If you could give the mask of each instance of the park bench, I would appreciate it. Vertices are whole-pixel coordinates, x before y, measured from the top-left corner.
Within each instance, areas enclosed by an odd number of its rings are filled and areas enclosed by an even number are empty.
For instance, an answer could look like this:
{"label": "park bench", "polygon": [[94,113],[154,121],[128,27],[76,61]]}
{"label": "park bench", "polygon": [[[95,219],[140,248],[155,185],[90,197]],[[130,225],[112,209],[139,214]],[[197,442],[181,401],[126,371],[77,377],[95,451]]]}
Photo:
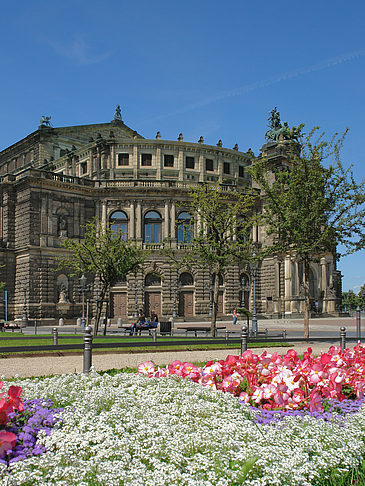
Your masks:
{"label": "park bench", "polygon": [[[177,329],[184,330],[185,330],[186,335],[190,332],[194,332],[196,338],[198,332],[203,332],[208,336],[211,330],[211,326],[177,326]],[[226,329],[226,327],[224,326],[217,326],[216,329],[217,331],[220,330]]]}
{"label": "park bench", "polygon": [[[172,335],[172,323],[169,321],[160,321],[158,326],[157,329],[157,333],[158,331],[160,335],[168,335],[166,334]],[[131,329],[131,325],[121,325],[123,326],[117,328],[121,330],[122,332],[123,330],[125,334],[129,334]],[[141,335],[142,332],[148,332],[150,335],[153,328],[148,328],[144,328],[138,329],[138,335]]]}
{"label": "park bench", "polygon": [[5,324],[4,322],[0,322],[0,332],[4,332],[7,330],[11,330],[13,333],[15,329],[16,330],[20,330],[22,333],[22,326],[16,325],[18,324],[10,323]]}

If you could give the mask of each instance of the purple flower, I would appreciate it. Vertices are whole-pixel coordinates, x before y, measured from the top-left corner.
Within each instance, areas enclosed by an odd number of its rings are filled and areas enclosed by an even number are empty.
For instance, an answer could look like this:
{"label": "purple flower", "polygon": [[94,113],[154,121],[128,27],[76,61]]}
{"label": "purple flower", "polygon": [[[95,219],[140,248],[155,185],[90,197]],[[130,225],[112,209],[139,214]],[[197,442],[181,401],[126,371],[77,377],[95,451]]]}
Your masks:
{"label": "purple flower", "polygon": [[282,411],[284,410],[267,410],[249,406],[250,410],[254,411],[254,421],[259,424],[266,425],[279,423],[284,417],[291,416],[300,416],[302,417],[310,415],[318,420],[331,421],[335,418],[338,420],[340,425],[344,425],[347,415],[357,413],[364,403],[364,399],[353,400],[349,399],[345,399],[341,401],[334,399],[326,402],[324,405],[325,411],[315,411],[311,412],[307,409]]}
{"label": "purple flower", "polygon": [[64,410],[60,408],[53,408],[53,404],[51,400],[32,399],[34,400],[24,400],[24,412],[18,413],[16,412],[9,415],[10,421],[8,425],[7,430],[16,434],[17,438],[15,446],[12,450],[7,451],[6,455],[0,462],[7,464],[19,461],[35,455],[40,455],[45,452],[45,447],[36,442],[40,431],[45,431],[46,435],[50,435],[52,428],[57,423],[61,422],[61,419],[55,417],[56,414]]}

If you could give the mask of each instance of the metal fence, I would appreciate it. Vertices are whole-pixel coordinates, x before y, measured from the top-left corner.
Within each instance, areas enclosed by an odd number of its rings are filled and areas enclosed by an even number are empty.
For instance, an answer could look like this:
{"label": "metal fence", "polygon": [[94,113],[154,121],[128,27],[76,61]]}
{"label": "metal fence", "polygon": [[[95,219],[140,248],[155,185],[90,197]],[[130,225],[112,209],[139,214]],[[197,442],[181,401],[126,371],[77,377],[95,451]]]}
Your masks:
{"label": "metal fence", "polygon": [[[176,339],[172,340],[166,337],[157,339],[157,330],[152,330],[152,339],[149,341],[144,341],[132,339],[125,341],[101,342],[97,343],[93,342],[92,328],[88,325],[83,334],[83,342],[74,344],[58,344],[58,328],[53,328],[53,345],[19,346],[1,346],[1,340],[8,339],[14,340],[35,339],[39,339],[39,336],[4,337],[0,337],[0,353],[36,352],[43,351],[83,350],[83,372],[88,373],[92,365],[92,349],[134,347],[157,347],[189,345],[194,344],[198,345],[215,344],[239,344],[242,355],[246,351],[249,343],[267,343],[273,340],[277,343],[312,342],[339,342],[342,349],[345,349],[347,341],[357,341],[358,337],[350,338],[346,338],[346,331],[345,327],[340,327],[339,337],[303,338],[286,337],[286,331],[280,335],[266,335],[262,337],[258,337],[250,336],[247,327],[243,327],[240,337],[232,338],[227,330],[224,337],[188,338]],[[111,336],[98,336],[98,339],[111,339]],[[79,339],[79,336],[67,336],[66,339]]]}

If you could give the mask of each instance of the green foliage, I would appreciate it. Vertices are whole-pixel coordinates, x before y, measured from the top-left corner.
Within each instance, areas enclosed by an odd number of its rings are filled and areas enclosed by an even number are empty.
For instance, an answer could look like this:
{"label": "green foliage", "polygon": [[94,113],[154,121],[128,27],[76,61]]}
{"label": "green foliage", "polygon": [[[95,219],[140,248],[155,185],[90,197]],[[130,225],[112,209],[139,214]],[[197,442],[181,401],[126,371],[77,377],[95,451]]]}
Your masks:
{"label": "green foliage", "polygon": [[254,249],[251,236],[252,228],[256,218],[255,207],[257,196],[253,194],[233,192],[225,192],[218,186],[202,185],[190,191],[191,205],[193,212],[193,222],[197,229],[197,233],[192,240],[188,258],[195,262],[199,261],[201,265],[209,267],[213,272],[220,273],[229,265],[240,259],[248,259]]}
{"label": "green foliage", "polygon": [[[251,169],[251,175],[263,190],[264,198],[263,222],[268,235],[272,236],[272,243],[266,247],[265,254],[273,254],[290,255],[298,261],[303,263],[303,285],[305,296],[305,338],[309,333],[309,264],[325,253],[334,253],[338,258],[337,245],[342,244],[348,254],[364,246],[365,196],[365,183],[356,183],[350,168],[345,170],[340,160],[340,152],[344,138],[336,135],[329,141],[325,141],[323,133],[318,135],[318,128],[314,128],[307,137],[299,130],[297,142],[286,143],[286,163],[273,167],[273,161],[264,157],[256,160]],[[327,161],[327,168],[322,164]]]}
{"label": "green foliage", "polygon": [[208,268],[214,281],[212,318],[211,320],[212,336],[216,336],[216,319],[218,304],[219,280],[218,276],[223,275],[229,266],[237,262],[250,259],[254,248],[252,237],[252,227],[257,221],[257,194],[251,193],[241,193],[237,191],[228,191],[218,185],[203,184],[189,191],[192,218],[189,222],[189,227],[194,227],[196,231],[183,255],[179,252],[168,249],[165,253],[176,267],[186,266]]}
{"label": "green foliage", "polygon": [[92,274],[100,280],[102,287],[98,302],[98,310],[96,319],[95,334],[97,333],[98,325],[101,314],[102,307],[102,303],[108,290],[118,281],[125,279],[129,273],[138,269],[145,259],[148,253],[144,250],[138,247],[134,241],[124,240],[122,233],[117,233],[108,227],[104,227],[96,218],[86,224],[84,238],[81,242],[74,239],[67,239],[64,244],[64,247],[69,250],[68,255],[58,258],[59,268],[67,268],[71,271],[70,275]]}
{"label": "green foliage", "polygon": [[357,294],[351,290],[347,292],[342,292],[342,309],[345,310],[349,311],[353,311],[358,307],[363,310],[365,310],[365,285],[363,285],[360,289],[360,290]]}
{"label": "green foliage", "polygon": [[58,258],[59,266],[63,268],[69,268],[71,271],[71,276],[84,274],[85,273],[97,276],[104,285],[111,286],[115,284],[118,280],[125,279],[129,273],[139,268],[146,255],[146,251],[136,246],[135,241],[124,240],[121,234],[117,233],[109,228],[102,226],[98,220],[93,220],[86,224],[85,229],[84,239],[80,242],[74,239],[67,239],[63,246],[71,252],[65,257]]}
{"label": "green foliage", "polygon": [[[276,169],[274,181],[268,178],[269,169],[268,160],[264,158],[257,160],[251,168],[252,177],[257,181],[264,191],[266,197],[264,219],[268,233],[274,237],[274,244],[269,250],[292,252],[298,259],[313,258],[313,255],[335,251],[337,244],[342,243],[349,253],[358,249],[364,244],[364,204],[365,200],[364,183],[357,184],[354,180],[351,168],[345,170],[340,160],[340,151],[344,137],[335,136],[329,141],[323,141],[323,133],[312,143],[318,129],[314,128],[308,137],[301,136],[298,143],[292,144],[288,157],[288,165]],[[332,161],[327,168],[322,165],[326,159]]]}

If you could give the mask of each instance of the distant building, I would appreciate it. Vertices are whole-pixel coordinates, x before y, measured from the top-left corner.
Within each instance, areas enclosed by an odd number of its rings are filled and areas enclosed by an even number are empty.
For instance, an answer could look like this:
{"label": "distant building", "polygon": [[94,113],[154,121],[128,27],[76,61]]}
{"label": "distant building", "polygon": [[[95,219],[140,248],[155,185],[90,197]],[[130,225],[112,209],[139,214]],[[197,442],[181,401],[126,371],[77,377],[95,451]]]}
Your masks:
{"label": "distant building", "polygon": [[[82,239],[84,223],[96,216],[105,224],[120,228],[131,238],[152,250],[151,256],[140,272],[128,276],[128,281],[118,283],[111,291],[109,312],[112,319],[133,317],[139,308],[143,307],[148,314],[152,308],[161,316],[177,315],[189,319],[207,318],[211,310],[211,277],[208,270],[174,270],[157,252],[167,238],[171,238],[172,245],[183,251],[188,242],[180,224],[189,220],[190,215],[187,194],[192,185],[205,182],[218,183],[228,191],[241,191],[252,185],[247,170],[253,159],[252,151],[240,152],[237,145],[232,149],[224,148],[220,140],[215,146],[205,144],[202,137],[195,143],[184,141],[181,133],[176,141],[163,140],[159,132],[153,140],[144,138],[123,123],[119,106],[111,123],[52,128],[49,117],[43,117],[37,130],[0,153],[0,281],[6,281],[9,317],[22,319],[25,301],[29,319],[80,316],[81,298],[78,288],[78,279],[56,270],[55,257],[60,254],[65,237]],[[297,315],[303,312],[303,297],[300,285],[302,267],[287,257],[280,261],[269,257],[260,265],[256,281],[257,309],[259,314],[268,316]],[[336,311],[341,291],[341,279],[332,255],[323,255],[319,264],[311,265],[313,310],[318,301],[318,312],[332,314]],[[218,315],[230,315],[235,307],[252,307],[252,280],[249,266],[243,262],[231,268],[228,274],[221,276]],[[277,162],[284,158],[285,141],[264,144],[262,151]],[[265,239],[265,232],[258,227],[253,229],[253,236],[259,243]],[[98,289],[96,284],[90,299],[95,302]]]}

